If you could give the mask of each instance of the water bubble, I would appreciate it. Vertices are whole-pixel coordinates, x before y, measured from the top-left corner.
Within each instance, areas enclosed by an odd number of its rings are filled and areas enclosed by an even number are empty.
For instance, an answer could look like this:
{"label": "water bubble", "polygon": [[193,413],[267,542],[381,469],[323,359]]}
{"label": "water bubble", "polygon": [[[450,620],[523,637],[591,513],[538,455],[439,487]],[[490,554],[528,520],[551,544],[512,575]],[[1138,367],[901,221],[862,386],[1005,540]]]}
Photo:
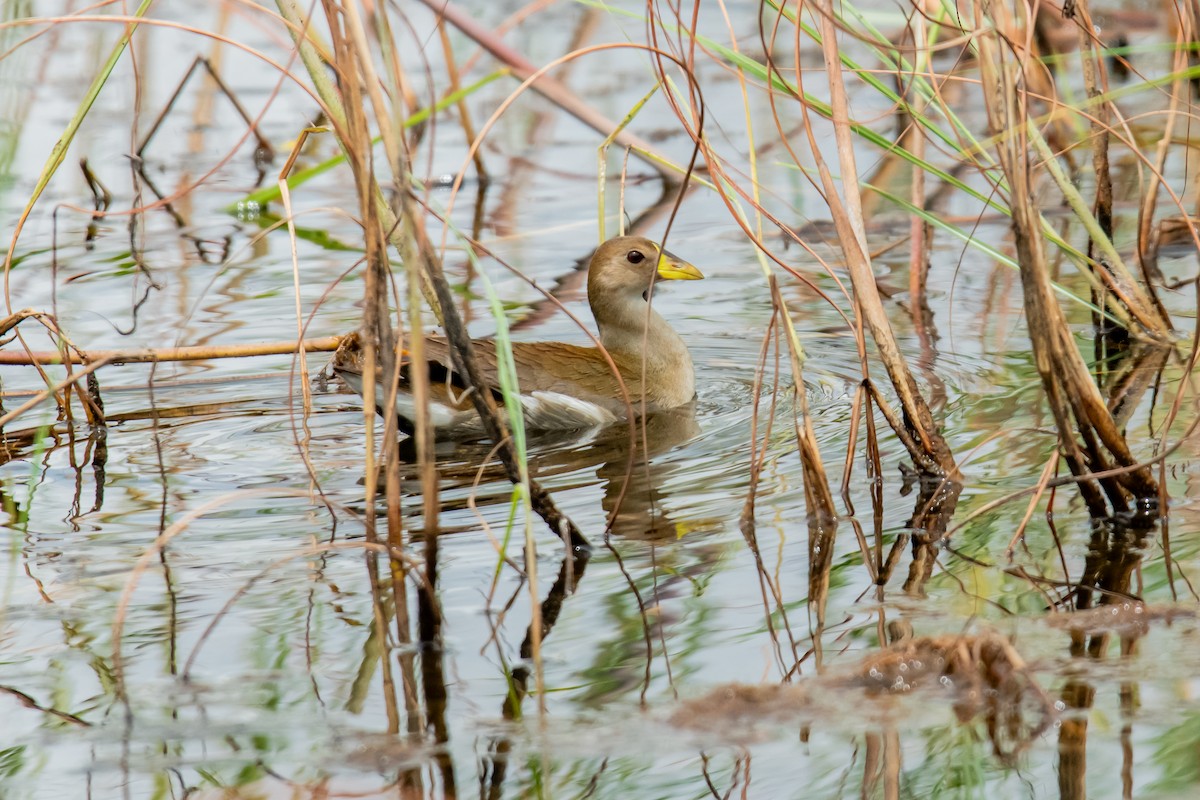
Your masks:
{"label": "water bubble", "polygon": [[249,201],[241,201],[237,203],[236,210],[236,216],[239,221],[249,221],[257,219],[262,215],[263,209],[262,204],[256,201],[251,200]]}

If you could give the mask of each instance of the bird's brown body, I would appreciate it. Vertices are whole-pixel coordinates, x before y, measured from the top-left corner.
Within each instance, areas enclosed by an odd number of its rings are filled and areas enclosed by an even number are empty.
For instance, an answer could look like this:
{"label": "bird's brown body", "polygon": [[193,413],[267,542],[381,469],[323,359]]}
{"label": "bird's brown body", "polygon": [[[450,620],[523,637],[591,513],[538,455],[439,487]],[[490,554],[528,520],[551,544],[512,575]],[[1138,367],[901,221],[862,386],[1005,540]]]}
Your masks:
{"label": "bird's brown body", "polygon": [[[635,414],[676,408],[690,402],[695,395],[694,370],[688,350],[676,332],[650,306],[647,297],[654,280],[702,278],[696,268],[660,250],[659,245],[640,237],[617,237],[598,248],[589,265],[588,298],[604,349],[557,342],[514,342],[511,347],[527,430],[565,430],[606,424],[625,416],[631,406]],[[444,436],[478,435],[482,429],[461,379],[453,368],[449,343],[443,338],[428,335],[424,340],[424,359],[431,382],[430,415],[436,430]],[[361,356],[356,336],[339,348],[333,369],[357,391],[362,392]],[[473,340],[473,349],[487,388],[498,394],[499,374],[495,344],[492,340]],[[409,379],[414,364],[404,362],[395,410],[403,428],[410,429],[415,412]],[[385,402],[381,386],[376,393],[379,402]]]}

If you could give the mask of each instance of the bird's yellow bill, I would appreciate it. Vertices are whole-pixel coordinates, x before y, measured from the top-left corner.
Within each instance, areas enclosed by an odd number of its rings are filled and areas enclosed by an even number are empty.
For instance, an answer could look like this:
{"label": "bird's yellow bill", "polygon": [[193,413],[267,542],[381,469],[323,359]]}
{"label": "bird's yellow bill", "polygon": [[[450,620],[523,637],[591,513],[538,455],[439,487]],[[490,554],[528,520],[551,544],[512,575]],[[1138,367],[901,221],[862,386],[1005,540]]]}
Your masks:
{"label": "bird's yellow bill", "polygon": [[664,251],[660,256],[657,268],[658,278],[668,280],[696,280],[704,278],[703,274],[694,266],[668,252]]}

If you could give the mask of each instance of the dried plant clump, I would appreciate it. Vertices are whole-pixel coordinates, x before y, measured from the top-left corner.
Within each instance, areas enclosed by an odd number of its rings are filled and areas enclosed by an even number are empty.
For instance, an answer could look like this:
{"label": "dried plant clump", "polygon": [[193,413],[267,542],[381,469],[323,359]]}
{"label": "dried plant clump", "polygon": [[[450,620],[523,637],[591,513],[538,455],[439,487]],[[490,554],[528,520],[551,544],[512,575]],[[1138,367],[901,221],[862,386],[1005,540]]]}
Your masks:
{"label": "dried plant clump", "polygon": [[684,702],[670,718],[671,724],[684,728],[718,731],[731,727],[741,727],[763,722],[778,721],[794,716],[810,706],[810,693],[803,685],[758,684],[731,683],[718,686],[703,696]]}
{"label": "dried plant clump", "polygon": [[906,639],[868,658],[856,672],[855,681],[868,688],[879,692],[906,693],[934,684],[968,693],[987,687],[995,689],[1006,684],[1025,669],[1025,663],[1006,638],[994,634],[975,636],[955,636],[921,637]]}
{"label": "dried plant clump", "polygon": [[957,719],[965,725],[983,715],[995,753],[1006,761],[1029,745],[1051,723],[1053,704],[1033,678],[1024,660],[1005,636],[992,633],[975,635],[908,638],[866,657],[849,675],[818,677],[797,685],[750,685],[737,683],[720,686],[703,696],[683,703],[669,720],[678,727],[714,731],[751,728],[757,723],[780,722],[817,708],[821,690],[832,690],[842,697],[849,688],[865,688],[873,696],[948,691]]}
{"label": "dried plant clump", "polygon": [[1008,640],[999,634],[986,633],[981,635],[922,637],[903,640],[868,658],[856,674],[854,682],[878,693],[906,694],[925,688],[942,687],[954,693],[953,707],[960,722],[965,724],[982,715],[996,755],[1006,762],[1030,745],[1050,724],[1053,708],[1051,701],[1031,675],[1024,660]]}

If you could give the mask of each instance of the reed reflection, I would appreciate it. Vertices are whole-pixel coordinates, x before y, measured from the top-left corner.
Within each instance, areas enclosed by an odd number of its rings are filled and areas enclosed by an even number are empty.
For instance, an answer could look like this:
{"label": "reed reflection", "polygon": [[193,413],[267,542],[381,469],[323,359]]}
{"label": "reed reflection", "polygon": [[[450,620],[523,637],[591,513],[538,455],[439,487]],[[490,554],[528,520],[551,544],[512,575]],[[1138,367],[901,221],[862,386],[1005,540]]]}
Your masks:
{"label": "reed reflection", "polygon": [[[557,621],[566,598],[575,592],[584,574],[589,557],[586,551],[567,551],[564,556],[557,576],[540,608],[540,634],[535,638],[532,623],[527,629],[519,651],[519,661],[508,673],[508,690],[501,704],[501,717],[510,722],[521,718],[523,703],[528,693],[528,685],[536,665],[533,661],[535,640],[544,646]],[[496,736],[489,741],[482,761],[480,773],[480,797],[490,800],[502,797],[504,785],[508,772],[509,759],[514,747],[514,738],[506,732]]]}
{"label": "reed reflection", "polygon": [[[1119,636],[1121,657],[1130,657],[1136,654],[1140,639],[1148,632],[1151,616],[1141,599],[1134,594],[1133,579],[1141,566],[1146,543],[1157,527],[1157,521],[1151,517],[1135,515],[1127,518],[1105,520],[1094,523],[1089,549],[1079,582],[1062,602],[1074,605],[1074,613],[1067,615],[1063,624],[1070,629],[1070,653],[1072,657],[1100,660],[1106,657],[1114,635]],[[1087,748],[1089,713],[1096,699],[1096,687],[1081,674],[1064,684],[1061,695],[1064,707],[1074,711],[1065,716],[1059,729],[1058,746],[1058,769],[1060,798],[1087,798]],[[1124,681],[1120,687],[1121,734],[1123,761],[1121,770],[1123,797],[1131,797],[1134,778],[1132,723],[1138,692],[1136,681]]]}

